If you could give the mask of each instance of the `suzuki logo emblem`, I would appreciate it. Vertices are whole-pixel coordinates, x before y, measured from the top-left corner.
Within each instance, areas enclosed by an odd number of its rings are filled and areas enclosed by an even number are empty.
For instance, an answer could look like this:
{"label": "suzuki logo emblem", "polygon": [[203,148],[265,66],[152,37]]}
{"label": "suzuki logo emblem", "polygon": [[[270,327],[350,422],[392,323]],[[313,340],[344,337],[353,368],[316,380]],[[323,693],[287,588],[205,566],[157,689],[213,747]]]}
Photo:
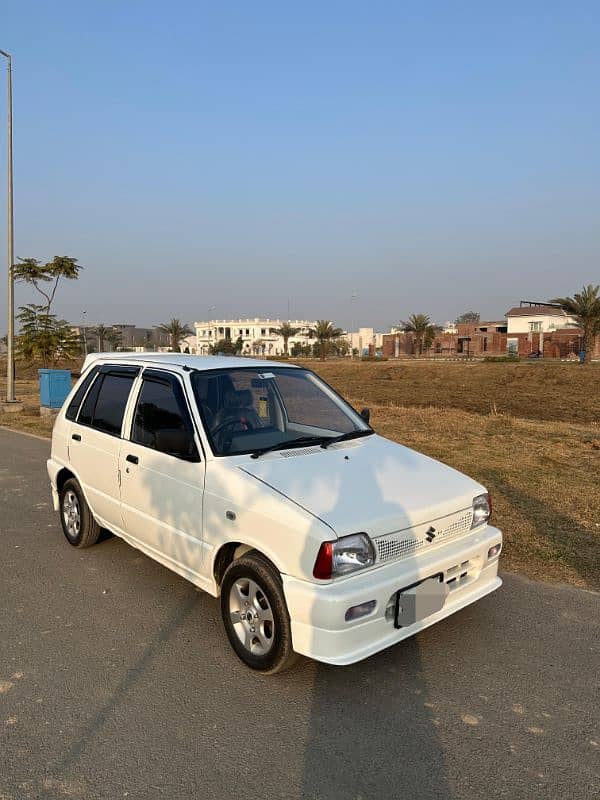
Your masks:
{"label": "suzuki logo emblem", "polygon": [[426,530],[425,536],[426,540],[430,543],[432,542],[436,535],[436,529],[432,526],[431,525],[427,531]]}

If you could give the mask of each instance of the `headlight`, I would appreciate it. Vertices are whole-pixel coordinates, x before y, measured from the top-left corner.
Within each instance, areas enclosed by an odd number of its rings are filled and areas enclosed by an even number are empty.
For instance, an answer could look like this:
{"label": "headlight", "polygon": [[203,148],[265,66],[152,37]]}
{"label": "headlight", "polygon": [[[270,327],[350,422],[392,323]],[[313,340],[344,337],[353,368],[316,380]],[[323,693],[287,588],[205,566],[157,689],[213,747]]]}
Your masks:
{"label": "headlight", "polygon": [[477,527],[489,521],[492,511],[491,499],[489,493],[485,493],[474,497],[472,506],[473,510],[473,515],[471,528]]}
{"label": "headlight", "polygon": [[363,533],[343,537],[333,542],[324,542],[319,549],[313,572],[314,576],[319,579],[327,579],[347,574],[372,565],[375,559],[374,547],[369,537]]}

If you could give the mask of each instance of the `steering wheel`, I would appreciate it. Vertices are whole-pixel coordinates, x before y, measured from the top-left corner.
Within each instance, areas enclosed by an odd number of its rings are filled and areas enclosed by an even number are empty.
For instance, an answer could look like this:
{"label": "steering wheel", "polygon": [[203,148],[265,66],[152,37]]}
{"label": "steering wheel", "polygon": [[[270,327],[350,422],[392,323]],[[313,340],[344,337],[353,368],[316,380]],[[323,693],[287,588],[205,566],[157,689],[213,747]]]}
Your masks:
{"label": "steering wheel", "polygon": [[212,436],[216,436],[228,428],[232,427],[236,425],[245,425],[248,430],[254,430],[254,426],[244,417],[237,418],[233,418],[227,419],[222,422],[218,424],[211,431]]}

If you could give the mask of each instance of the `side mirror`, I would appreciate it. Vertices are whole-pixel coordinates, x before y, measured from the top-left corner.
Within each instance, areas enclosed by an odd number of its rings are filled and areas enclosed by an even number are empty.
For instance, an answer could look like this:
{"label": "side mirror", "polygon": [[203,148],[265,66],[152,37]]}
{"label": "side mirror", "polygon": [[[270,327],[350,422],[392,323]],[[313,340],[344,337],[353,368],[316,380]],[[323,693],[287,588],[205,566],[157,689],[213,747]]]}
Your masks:
{"label": "side mirror", "polygon": [[155,446],[158,451],[189,461],[200,461],[193,436],[190,431],[182,428],[164,428],[156,431],[155,436]]}
{"label": "side mirror", "polygon": [[360,415],[363,420],[368,424],[369,424],[370,418],[370,409],[365,407],[360,411]]}

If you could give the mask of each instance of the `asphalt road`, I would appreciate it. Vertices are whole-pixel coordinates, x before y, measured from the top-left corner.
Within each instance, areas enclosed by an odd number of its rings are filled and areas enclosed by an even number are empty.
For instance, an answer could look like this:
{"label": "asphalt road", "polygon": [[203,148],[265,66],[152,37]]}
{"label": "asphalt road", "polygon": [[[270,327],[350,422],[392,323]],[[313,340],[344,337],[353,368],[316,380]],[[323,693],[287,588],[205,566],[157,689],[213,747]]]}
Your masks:
{"label": "asphalt road", "polygon": [[600,665],[600,595],[575,589],[538,584],[507,574],[501,590],[408,641],[353,667],[334,668],[303,660],[294,671],[270,678],[254,675],[237,661],[224,637],[216,601],[119,540],[111,537],[83,552],[67,545],[52,507],[45,466],[49,443],[0,429],[0,800],[75,798],[79,799],[280,798],[458,798],[589,798],[600,795],[599,669]]}

